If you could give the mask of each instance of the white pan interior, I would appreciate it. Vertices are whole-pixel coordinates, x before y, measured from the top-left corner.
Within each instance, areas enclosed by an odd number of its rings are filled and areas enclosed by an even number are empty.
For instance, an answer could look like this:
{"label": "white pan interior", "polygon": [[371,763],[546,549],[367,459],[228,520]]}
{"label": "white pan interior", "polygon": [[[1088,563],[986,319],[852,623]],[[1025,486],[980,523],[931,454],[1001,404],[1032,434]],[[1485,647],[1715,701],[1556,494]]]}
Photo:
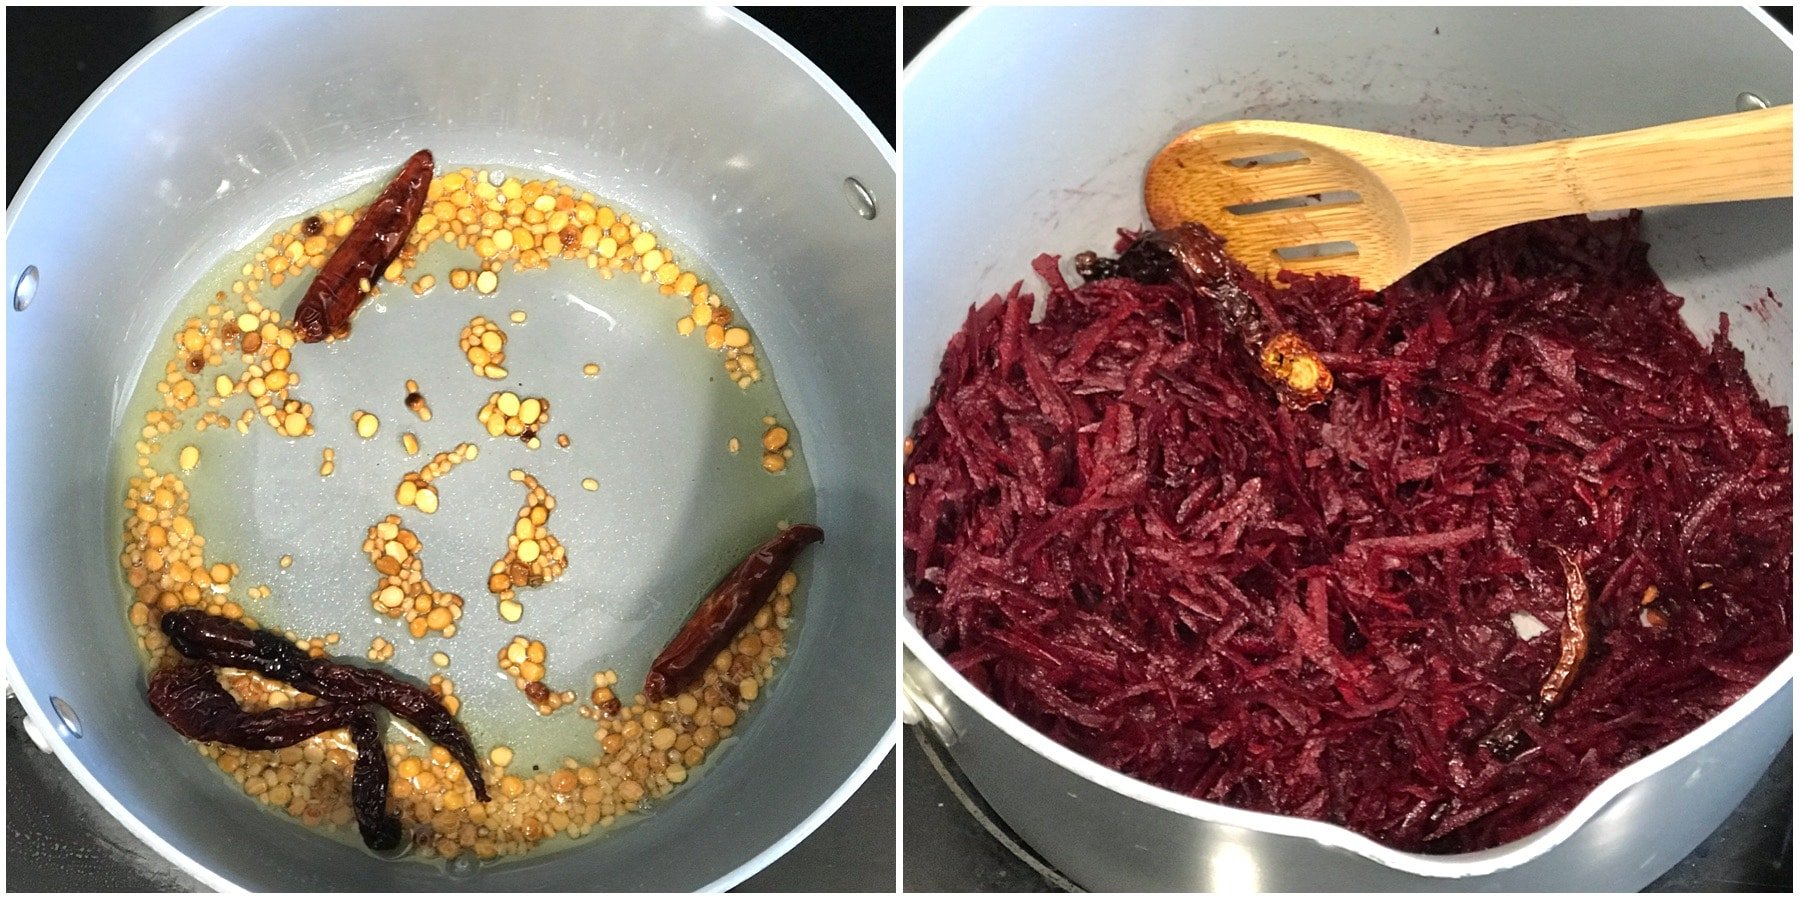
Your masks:
{"label": "white pan interior", "polygon": [[[792,845],[861,782],[892,736],[894,659],[887,587],[893,580],[892,367],[893,306],[894,171],[881,139],[821,75],[741,15],[707,10],[245,10],[196,16],[127,65],[62,132],[8,212],[7,285],[35,265],[40,283],[28,309],[8,311],[8,652],[13,684],[30,712],[55,723],[51,697],[66,701],[80,728],[56,728],[57,750],[82,781],[151,843],[215,885],[295,889],[679,889],[734,883]],[[744,393],[725,382],[718,358],[674,336],[675,305],[631,278],[603,282],[576,264],[503,280],[498,295],[399,292],[364,308],[354,336],[302,369],[320,434],[295,446],[258,428],[204,448],[247,486],[228,503],[247,524],[240,534],[244,584],[271,584],[270,619],[306,634],[341,631],[340,655],[359,657],[373,634],[397,633],[366,606],[373,577],[357,549],[364,529],[390,510],[398,476],[463,439],[481,444],[482,457],[443,477],[444,510],[405,518],[426,543],[427,578],[467,598],[461,634],[445,643],[465,705],[522,703],[494,672],[493,653],[514,632],[544,638],[577,693],[595,668],[613,665],[630,685],[712,580],[781,519],[817,518],[828,538],[800,568],[806,585],[789,658],[728,749],[645,819],[570,850],[487,867],[391,865],[262,811],[147,711],[118,583],[114,435],[145,357],[163,353],[166,318],[202,276],[274,226],[380,180],[417,147],[433,148],[441,171],[465,165],[507,167],[558,177],[629,209],[721,286],[755,331],[770,380]],[[503,476],[514,465],[538,475],[559,499],[550,527],[570,545],[569,579],[521,596],[528,613],[517,627],[500,622],[479,580],[524,491]],[[505,387],[546,394],[571,450],[477,439],[473,412],[487,392]],[[510,380],[476,381],[455,349],[457,331],[477,312],[507,327]],[[776,385],[805,465],[778,480],[756,472],[760,414],[776,413]],[[381,416],[380,453],[356,440],[339,395]],[[435,416],[422,424],[398,404],[405,378],[421,381]],[[393,665],[422,679],[433,645],[402,641]],[[873,193],[879,212],[867,219],[845,198],[851,176]],[[515,723],[471,720],[479,747],[505,737]],[[406,459],[391,447],[404,429],[418,433],[426,455]],[[551,721],[575,738],[592,727],[565,709]],[[318,480],[319,449],[337,448],[339,474]],[[295,555],[292,570],[274,566],[277,544]],[[492,36],[532,36],[530,52]],[[752,449],[729,456],[730,436]],[[334,599],[307,612],[310,594]]]}

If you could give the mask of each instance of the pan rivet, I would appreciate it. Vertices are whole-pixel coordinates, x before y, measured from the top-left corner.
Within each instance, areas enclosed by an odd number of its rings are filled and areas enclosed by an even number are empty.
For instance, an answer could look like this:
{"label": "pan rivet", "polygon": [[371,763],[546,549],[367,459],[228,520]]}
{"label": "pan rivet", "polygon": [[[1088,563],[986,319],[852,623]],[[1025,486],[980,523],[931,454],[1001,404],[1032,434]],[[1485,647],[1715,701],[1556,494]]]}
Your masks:
{"label": "pan rivet", "polygon": [[506,181],[506,175],[504,171],[499,169],[495,169],[490,172],[489,179],[490,184],[495,187],[499,187]]}
{"label": "pan rivet", "polygon": [[39,278],[38,269],[34,266],[27,266],[15,286],[13,304],[16,311],[23,311],[30,304],[35,294]]}
{"label": "pan rivet", "polygon": [[77,738],[81,737],[81,731],[79,719],[72,707],[60,697],[51,696],[51,704],[65,730],[72,736]]}
{"label": "pan rivet", "polygon": [[843,190],[846,198],[855,212],[861,217],[867,220],[872,220],[877,217],[878,210],[876,200],[873,195],[860,181],[853,177],[847,177],[843,183]]}
{"label": "pan rivet", "polygon": [[1751,92],[1741,92],[1736,99],[1736,109],[1740,112],[1766,108],[1770,105],[1763,97]]}

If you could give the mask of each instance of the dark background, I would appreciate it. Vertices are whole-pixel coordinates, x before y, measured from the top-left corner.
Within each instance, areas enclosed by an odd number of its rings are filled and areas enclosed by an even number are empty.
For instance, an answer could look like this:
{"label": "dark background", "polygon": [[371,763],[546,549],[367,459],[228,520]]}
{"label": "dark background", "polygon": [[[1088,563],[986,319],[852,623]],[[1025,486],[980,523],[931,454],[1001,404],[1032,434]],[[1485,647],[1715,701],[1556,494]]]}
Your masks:
{"label": "dark background", "polygon": [[967,7],[949,6],[917,7],[909,6],[905,12],[903,27],[903,47],[904,61],[908,63],[951,21]]}
{"label": "dark background", "polygon": [[[918,727],[909,727],[904,738],[904,889],[908,891],[1052,891],[1076,887],[1032,854],[981,800],[944,750]],[[1706,842],[1646,890],[1654,891],[1792,891],[1793,762],[1791,741],[1742,805]],[[960,7],[907,7],[903,27],[904,61],[909,62],[964,8]],[[1793,7],[1763,7],[1791,31]]]}
{"label": "dark background", "polygon": [[[7,820],[6,886],[8,890],[194,891],[202,886],[156,855],[105,813],[52,756],[38,752],[20,730],[21,707],[10,698],[7,705]],[[195,8],[15,8],[7,8],[7,201],[65,122],[102,82],[146,44],[191,13]],[[798,846],[740,886],[747,891],[893,891],[895,882],[895,762],[893,753],[843,807]],[[830,75],[892,143],[895,135],[894,9],[746,9]]]}

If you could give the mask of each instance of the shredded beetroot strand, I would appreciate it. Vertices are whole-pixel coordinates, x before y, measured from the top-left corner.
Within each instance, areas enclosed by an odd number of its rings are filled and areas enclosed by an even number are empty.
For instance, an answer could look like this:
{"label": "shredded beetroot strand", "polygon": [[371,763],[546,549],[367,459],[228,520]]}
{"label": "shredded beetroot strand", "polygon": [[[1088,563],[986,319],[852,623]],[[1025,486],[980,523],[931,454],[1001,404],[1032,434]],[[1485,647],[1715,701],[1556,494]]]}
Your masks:
{"label": "shredded beetroot strand", "polygon": [[[1265,285],[1234,264],[1229,276],[1272,318],[1305,338],[1338,377],[1329,399],[1303,412],[1284,408],[1220,320],[1217,299],[1190,281],[1122,278],[1138,267],[1084,259],[1095,280],[1070,288],[1052,256],[1033,264],[1048,288],[1041,319],[1023,286],[976,308],[950,343],[906,461],[904,540],[910,611],[927,638],[971,681],[1044,734],[1114,769],[1198,799],[1337,823],[1393,847],[1441,854],[1486,849],[1529,835],[1560,818],[1604,778],[1695,728],[1743,694],[1791,652],[1792,491],[1788,412],[1759,398],[1722,318],[1709,348],[1696,339],[1647,261],[1636,215],[1612,220],[1560,219],[1502,230],[1460,246],[1381,293],[1362,292],[1350,278],[1289,276]],[[1561,705],[1544,718],[1531,705],[1556,660],[1567,589],[1556,547],[1579,558],[1590,593],[1591,645]],[[1533,616],[1546,630],[1527,642],[1514,627],[1514,613]]]}

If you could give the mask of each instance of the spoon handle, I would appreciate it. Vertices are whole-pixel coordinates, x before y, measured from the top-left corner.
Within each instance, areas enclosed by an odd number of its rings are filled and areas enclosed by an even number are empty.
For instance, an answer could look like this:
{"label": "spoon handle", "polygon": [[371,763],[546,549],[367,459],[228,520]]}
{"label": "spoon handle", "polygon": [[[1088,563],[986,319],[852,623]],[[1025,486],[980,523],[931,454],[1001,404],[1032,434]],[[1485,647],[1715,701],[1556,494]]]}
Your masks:
{"label": "spoon handle", "polygon": [[[1556,214],[1584,213],[1629,208],[1788,197],[1793,195],[1793,106],[1786,105],[1602,135],[1567,139],[1488,151],[1488,165],[1515,162],[1521,166],[1521,187],[1544,177],[1554,177],[1560,184],[1542,186],[1565,207]],[[1536,171],[1536,180],[1525,174]]]}

